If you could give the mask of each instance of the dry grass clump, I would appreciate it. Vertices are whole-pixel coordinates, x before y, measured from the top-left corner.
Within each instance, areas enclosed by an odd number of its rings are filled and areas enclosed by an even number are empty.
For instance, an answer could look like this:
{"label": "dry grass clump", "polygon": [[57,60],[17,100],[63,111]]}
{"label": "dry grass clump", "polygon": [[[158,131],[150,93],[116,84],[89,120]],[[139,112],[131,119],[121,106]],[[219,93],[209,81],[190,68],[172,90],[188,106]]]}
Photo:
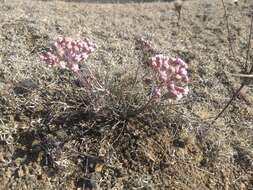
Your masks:
{"label": "dry grass clump", "polygon": [[[130,4],[83,4],[54,1],[37,1],[21,2],[16,0],[0,4],[0,21],[0,42],[0,58],[0,178],[5,189],[86,189],[201,189],[252,189],[252,115],[251,104],[252,90],[242,91],[238,100],[232,103],[231,108],[211,126],[210,122],[228,100],[228,96],[234,91],[234,85],[240,82],[226,73],[239,73],[240,63],[231,63],[225,40],[227,35],[223,20],[223,10],[216,6],[219,1],[185,1],[179,27],[177,24],[177,17],[172,3]],[[146,102],[149,89],[142,81],[142,64],[145,57],[136,45],[136,38],[144,36],[156,45],[155,51],[175,57],[180,56],[188,63],[191,77],[191,95],[179,103],[166,101],[160,104],[153,104],[135,117],[126,117]],[[97,42],[99,48],[90,58],[87,63],[94,66],[101,83],[112,92],[111,96],[102,93],[95,93],[91,96],[75,77],[68,72],[50,69],[44,66],[38,56],[41,52],[45,51],[51,41],[58,35],[79,38],[88,37]],[[237,41],[238,50],[245,45],[249,23],[243,15],[237,15],[236,20],[231,22],[233,27],[238,28]],[[245,0],[240,10],[244,12],[250,1]],[[230,4],[231,13],[240,14]]]}

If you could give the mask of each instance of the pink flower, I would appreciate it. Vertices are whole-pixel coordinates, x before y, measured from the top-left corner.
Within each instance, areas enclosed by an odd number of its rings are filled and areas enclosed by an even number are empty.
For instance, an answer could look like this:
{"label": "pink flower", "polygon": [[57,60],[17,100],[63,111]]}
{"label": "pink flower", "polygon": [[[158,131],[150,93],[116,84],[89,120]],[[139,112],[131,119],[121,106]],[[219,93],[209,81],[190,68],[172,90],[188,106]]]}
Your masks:
{"label": "pink flower", "polygon": [[84,52],[86,53],[82,53],[81,56],[81,58],[85,60],[88,58],[88,53]]}
{"label": "pink flower", "polygon": [[175,77],[178,81],[179,80],[183,78],[182,77],[180,74],[176,74]]}
{"label": "pink flower", "polygon": [[165,60],[162,66],[163,66],[163,69],[168,70],[170,66],[169,67],[169,63],[168,60]]}
{"label": "pink flower", "polygon": [[66,69],[66,62],[60,61],[59,64],[60,68],[65,69]]}
{"label": "pink flower", "polygon": [[59,56],[63,57],[61,56],[64,56],[64,51],[60,46],[57,50],[57,54],[58,52]]}
{"label": "pink flower", "polygon": [[168,69],[169,72],[173,74],[177,71],[175,69],[174,66],[171,65]]}
{"label": "pink flower", "polygon": [[189,93],[189,87],[187,86],[183,88],[185,89],[184,90],[183,95],[188,95]]}
{"label": "pink flower", "polygon": [[187,64],[182,60],[183,59],[177,58],[175,62],[184,67],[187,69],[188,68]]}
{"label": "pink flower", "polygon": [[78,63],[84,60],[85,61],[88,57],[91,52],[94,52],[97,47],[94,43],[87,39],[83,40],[74,40],[70,38],[66,37],[65,38],[61,37],[59,37],[52,45],[48,52],[46,52],[41,56],[40,57],[51,67],[58,67],[62,69],[66,69],[70,70],[74,72],[78,72],[79,71],[79,67]]}
{"label": "pink flower", "polygon": [[161,89],[159,88],[155,88],[154,91],[154,95],[156,98],[160,98],[161,96]]}
{"label": "pink flower", "polygon": [[170,90],[174,91],[175,89],[175,84],[173,83],[168,83],[167,88],[169,90]]}
{"label": "pink flower", "polygon": [[58,37],[57,40],[57,42],[61,43],[63,41],[63,37]]}
{"label": "pink flower", "polygon": [[167,74],[166,71],[159,71],[159,76],[160,74],[159,78],[161,81],[166,82],[167,78]]}
{"label": "pink flower", "polygon": [[148,63],[150,64],[146,64],[151,70],[150,77],[149,77],[152,82],[156,84],[156,86],[154,92],[155,95],[160,97],[162,95],[162,91],[167,91],[171,98],[174,98],[178,100],[189,93],[189,90],[188,85],[189,79],[187,75],[187,65],[182,59],[178,58],[170,58],[166,56],[159,54],[149,58]]}
{"label": "pink flower", "polygon": [[156,61],[151,61],[151,65],[154,69],[155,68],[158,66]]}
{"label": "pink flower", "polygon": [[183,93],[185,93],[185,89],[183,87],[175,86],[175,90],[179,93],[185,94]]}
{"label": "pink flower", "polygon": [[79,70],[79,65],[77,64],[73,64],[71,70],[74,72],[78,72]]}
{"label": "pink flower", "polygon": [[179,71],[179,74],[185,76],[187,75],[187,71],[185,67],[181,67]]}

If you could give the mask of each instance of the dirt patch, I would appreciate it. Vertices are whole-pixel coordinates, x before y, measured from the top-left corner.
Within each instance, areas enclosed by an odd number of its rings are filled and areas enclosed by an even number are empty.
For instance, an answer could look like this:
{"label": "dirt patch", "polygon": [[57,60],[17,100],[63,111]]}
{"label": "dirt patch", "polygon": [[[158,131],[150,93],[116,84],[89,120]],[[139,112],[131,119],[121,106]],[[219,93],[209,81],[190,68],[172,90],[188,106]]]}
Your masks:
{"label": "dirt patch", "polygon": [[[250,0],[240,1],[238,7],[230,1],[225,1],[228,11],[229,21],[233,38],[233,46],[235,53],[235,61],[228,52],[227,31],[221,1],[195,0],[184,1],[180,22],[172,2],[145,3],[103,4],[54,1],[24,1],[12,0],[0,4],[0,125],[0,181],[2,181],[1,189],[241,189],[253,189],[253,135],[252,84],[247,86],[220,119],[214,124],[210,124],[213,117],[217,115],[241,82],[229,73],[239,73],[244,66],[252,5]],[[191,95],[186,99],[186,103],[164,107],[158,107],[156,111],[146,112],[138,117],[123,121],[103,109],[103,114],[96,114],[90,108],[90,102],[72,75],[47,69],[39,59],[39,54],[47,48],[49,43],[59,35],[68,36],[75,38],[88,37],[99,45],[99,49],[88,62],[110,67],[116,76],[124,71],[126,75],[140,63],[140,55],[135,46],[135,37],[144,37],[153,43],[158,51],[175,57],[179,56],[188,62],[191,81]],[[131,77],[118,75],[124,78]]]}

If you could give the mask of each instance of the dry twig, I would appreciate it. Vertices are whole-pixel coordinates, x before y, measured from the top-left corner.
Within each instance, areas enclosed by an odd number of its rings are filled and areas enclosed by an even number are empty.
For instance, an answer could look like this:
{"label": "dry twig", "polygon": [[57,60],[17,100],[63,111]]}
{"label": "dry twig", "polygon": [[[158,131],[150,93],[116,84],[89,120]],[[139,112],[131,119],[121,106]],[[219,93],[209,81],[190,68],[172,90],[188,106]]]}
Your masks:
{"label": "dry twig", "polygon": [[251,74],[231,74],[232,76],[237,77],[246,78],[250,79],[253,78],[253,74],[249,75]]}
{"label": "dry twig", "polygon": [[227,38],[229,43],[229,52],[231,52],[234,60],[235,60],[235,55],[234,50],[232,45],[232,41],[231,32],[230,30],[228,18],[227,11],[224,1],[225,0],[221,0],[222,2],[223,7],[224,11],[224,15],[226,23],[226,25],[228,36]]}
{"label": "dry twig", "polygon": [[[242,84],[240,86],[233,95],[229,101],[219,114],[216,116],[212,123],[213,124],[225,111],[232,102],[238,95],[242,89],[243,89],[245,85],[247,85],[249,80],[243,80]],[[247,65],[249,57],[250,48],[250,44],[253,28],[253,13],[251,16],[251,23],[249,36],[248,43],[247,53],[246,58],[245,65]],[[245,75],[245,76],[252,75],[253,73],[253,63],[251,63],[251,67],[250,71],[246,74]],[[223,4],[224,6],[224,1],[222,0]],[[232,48],[232,47],[233,46],[229,47]]]}

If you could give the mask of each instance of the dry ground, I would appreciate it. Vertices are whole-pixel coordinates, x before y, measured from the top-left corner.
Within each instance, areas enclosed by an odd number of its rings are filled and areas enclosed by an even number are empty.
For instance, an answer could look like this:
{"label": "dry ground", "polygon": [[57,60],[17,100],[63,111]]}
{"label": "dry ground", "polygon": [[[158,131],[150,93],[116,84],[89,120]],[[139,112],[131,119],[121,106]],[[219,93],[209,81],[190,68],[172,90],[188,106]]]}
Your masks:
{"label": "dry ground", "polygon": [[[252,0],[241,0],[238,6],[233,5],[232,1],[226,1],[236,57],[236,62],[229,54],[223,8],[220,0],[189,0],[184,2],[179,26],[173,2],[136,4],[95,4],[55,1],[9,0],[0,3],[0,152],[0,180],[2,189],[165,189],[226,189],[253,189],[253,95],[252,85],[248,85],[220,119],[214,124],[210,124],[211,118],[218,114],[240,83],[238,79],[231,77],[230,73],[239,73],[243,67],[246,54],[248,34],[250,23],[250,13],[253,8]],[[189,71],[191,78],[191,94],[184,104],[167,106],[126,121],[115,120],[110,114],[102,118],[94,116],[89,110],[89,103],[82,95],[83,89],[79,87],[74,78],[66,74],[48,69],[37,57],[54,38],[60,35],[76,38],[87,37],[95,40],[100,49],[89,59],[90,64],[107,65],[109,70],[120,76],[130,68],[135,69],[140,62],[139,54],[135,47],[135,38],[143,36],[153,42],[160,51],[169,55],[181,57],[189,63]]]}

